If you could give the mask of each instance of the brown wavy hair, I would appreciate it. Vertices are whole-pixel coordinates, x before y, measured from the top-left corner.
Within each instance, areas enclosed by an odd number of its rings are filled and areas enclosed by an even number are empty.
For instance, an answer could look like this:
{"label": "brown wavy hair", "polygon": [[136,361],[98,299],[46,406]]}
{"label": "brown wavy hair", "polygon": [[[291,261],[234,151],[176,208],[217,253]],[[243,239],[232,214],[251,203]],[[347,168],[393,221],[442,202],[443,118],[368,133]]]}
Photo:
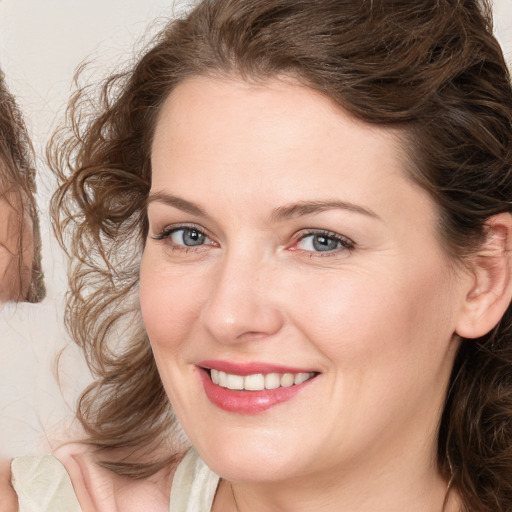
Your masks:
{"label": "brown wavy hair", "polygon": [[[469,0],[242,0],[204,0],[179,19],[170,22],[130,70],[109,77],[95,97],[95,87],[80,87],[70,102],[68,122],[50,147],[49,158],[62,183],[52,202],[56,230],[71,259],[67,324],[74,339],[83,349],[97,381],[82,395],[77,412],[91,442],[105,455],[123,446],[149,454],[167,441],[174,420],[169,402],[164,393],[142,323],[137,304],[138,268],[147,230],[146,203],[151,181],[151,143],[160,106],[178,83],[191,76],[239,77],[259,81],[286,75],[334,100],[342,108],[367,123],[402,128],[403,146],[410,156],[412,178],[427,190],[438,204],[439,232],[448,253],[461,260],[478,248],[484,236],[486,219],[495,214],[512,211],[512,88],[500,46],[492,34],[491,8],[485,1]],[[497,327],[478,340],[462,340],[439,429],[438,464],[460,493],[467,511],[500,512],[512,511],[512,314],[510,306]],[[139,453],[135,456],[103,463],[117,472],[136,477],[147,476],[171,460]]]}
{"label": "brown wavy hair", "polygon": [[[8,224],[9,237],[13,232],[13,243],[8,246],[0,240],[4,251],[8,251],[12,257],[12,264],[8,268],[9,275],[0,276],[0,280],[6,279],[9,285],[4,292],[4,297],[0,292],[0,302],[6,300],[38,302],[44,297],[45,291],[41,269],[40,248],[40,240],[37,210],[35,199],[35,170],[33,162],[33,151],[23,118],[14,98],[7,88],[4,76],[0,70],[0,201],[6,201],[12,210],[12,215],[7,219],[0,219]],[[28,244],[34,245],[34,257],[30,268],[26,268],[24,261],[24,253]]]}

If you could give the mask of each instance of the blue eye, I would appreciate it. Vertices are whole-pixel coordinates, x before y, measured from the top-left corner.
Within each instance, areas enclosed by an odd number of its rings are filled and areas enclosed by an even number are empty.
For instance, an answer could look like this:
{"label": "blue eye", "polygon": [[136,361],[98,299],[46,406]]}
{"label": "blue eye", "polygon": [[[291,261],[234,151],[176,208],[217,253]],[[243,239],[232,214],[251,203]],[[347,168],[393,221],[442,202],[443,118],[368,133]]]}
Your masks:
{"label": "blue eye", "polygon": [[182,227],[177,226],[164,229],[159,235],[152,237],[156,240],[165,241],[169,247],[177,250],[182,249],[194,248],[195,247],[199,248],[204,245],[214,245],[213,241],[199,229],[194,227],[180,226]]}
{"label": "blue eye", "polygon": [[190,228],[181,228],[173,230],[169,233],[168,237],[171,241],[177,245],[181,245],[190,247],[195,246],[199,246],[205,244],[209,239],[202,233],[196,229]]}
{"label": "blue eye", "polygon": [[334,233],[324,233],[311,233],[303,235],[298,241],[295,248],[305,251],[316,252],[333,252],[342,249],[352,249],[354,246],[353,242],[346,238]]}

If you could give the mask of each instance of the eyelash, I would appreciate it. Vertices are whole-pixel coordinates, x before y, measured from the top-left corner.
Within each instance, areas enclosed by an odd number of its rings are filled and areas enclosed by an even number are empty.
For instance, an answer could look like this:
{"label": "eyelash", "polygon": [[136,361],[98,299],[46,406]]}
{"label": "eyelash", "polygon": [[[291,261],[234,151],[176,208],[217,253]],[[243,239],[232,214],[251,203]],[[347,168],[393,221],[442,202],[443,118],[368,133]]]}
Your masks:
{"label": "eyelash", "polygon": [[[355,243],[350,239],[335,232],[324,230],[308,230],[298,234],[292,244],[288,249],[294,251],[300,251],[310,253],[310,257],[322,257],[333,256],[345,251],[352,251],[355,247]],[[164,241],[171,238],[173,234],[182,231],[195,232],[204,237],[208,240],[212,240],[202,227],[192,224],[180,225],[165,228],[157,235],[150,237],[157,241]],[[325,251],[317,251],[298,248],[295,246],[309,237],[322,237],[336,242],[340,247]],[[183,245],[170,241],[168,245],[171,250],[183,252],[196,251],[200,250],[206,246],[215,245],[215,242],[199,244],[197,246],[191,245]]]}
{"label": "eyelash", "polygon": [[[150,237],[157,241],[164,241],[170,239],[174,233],[181,231],[195,232],[209,240],[212,239],[204,232],[203,228],[193,224],[188,224],[184,225],[179,225],[165,228],[157,235]],[[197,251],[206,246],[213,245],[215,244],[209,243],[201,244],[196,246],[192,245],[183,245],[175,243],[170,240],[168,245],[171,250],[183,252],[188,252],[192,250]]]}

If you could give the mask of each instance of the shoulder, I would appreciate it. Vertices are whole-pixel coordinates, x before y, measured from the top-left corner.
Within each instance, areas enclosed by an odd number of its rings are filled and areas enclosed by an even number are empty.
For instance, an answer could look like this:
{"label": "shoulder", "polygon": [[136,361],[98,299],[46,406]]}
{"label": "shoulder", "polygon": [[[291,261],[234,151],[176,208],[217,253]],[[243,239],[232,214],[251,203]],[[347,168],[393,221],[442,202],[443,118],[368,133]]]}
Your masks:
{"label": "shoulder", "polygon": [[82,512],[78,501],[73,489],[69,476],[64,467],[56,458],[50,455],[35,457],[19,457],[12,460],[11,467],[11,481],[17,495],[18,505],[20,512],[36,510],[58,511],[65,510],[69,512]]}

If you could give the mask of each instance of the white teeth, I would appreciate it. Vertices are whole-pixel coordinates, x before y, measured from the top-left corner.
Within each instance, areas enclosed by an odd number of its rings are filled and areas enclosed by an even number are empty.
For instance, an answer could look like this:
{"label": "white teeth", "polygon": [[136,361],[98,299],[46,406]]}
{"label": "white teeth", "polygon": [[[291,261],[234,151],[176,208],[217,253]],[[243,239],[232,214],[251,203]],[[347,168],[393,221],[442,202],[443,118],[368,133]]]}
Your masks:
{"label": "white teeth", "polygon": [[218,385],[222,387],[227,387],[227,375],[225,372],[219,371],[218,374]]}
{"label": "white teeth", "polygon": [[233,390],[243,390],[244,388],[244,377],[239,375],[227,374],[227,388]]}
{"label": "white teeth", "polygon": [[300,384],[308,380],[314,376],[314,373],[299,373],[295,374],[291,373],[279,374],[280,373],[258,374],[254,374],[243,376],[232,374],[228,374],[222,371],[211,369],[210,374],[213,383],[225,388],[233,390],[261,391],[265,389],[276,389],[280,387],[288,387]]}
{"label": "white teeth", "polygon": [[311,374],[307,373],[299,373],[295,375],[294,379],[294,383],[295,385],[300,384],[306,381],[310,378]]}
{"label": "white teeth", "polygon": [[284,387],[289,387],[293,385],[294,383],[294,375],[290,373],[285,373],[281,378],[281,386]]}
{"label": "white teeth", "polygon": [[265,379],[263,374],[255,374],[246,376],[244,380],[244,384],[243,389],[253,391],[263,390],[265,387]]}
{"label": "white teeth", "polygon": [[280,381],[280,374],[276,373],[271,373],[266,375],[265,376],[265,389],[274,389],[279,388],[281,384]]}

